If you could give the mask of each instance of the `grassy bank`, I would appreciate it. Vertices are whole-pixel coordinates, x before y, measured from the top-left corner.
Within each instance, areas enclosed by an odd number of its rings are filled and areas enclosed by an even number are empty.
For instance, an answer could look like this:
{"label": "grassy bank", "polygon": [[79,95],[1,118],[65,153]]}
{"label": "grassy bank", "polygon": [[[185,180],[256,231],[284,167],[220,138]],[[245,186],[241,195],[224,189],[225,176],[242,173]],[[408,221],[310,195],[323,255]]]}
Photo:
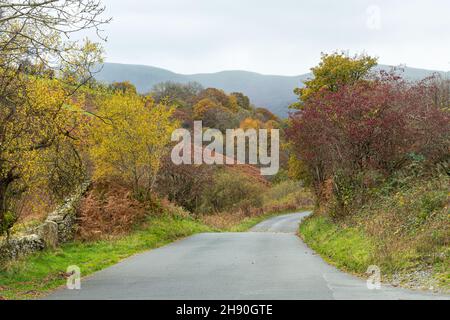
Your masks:
{"label": "grassy bank", "polygon": [[64,273],[69,265],[76,265],[80,267],[82,276],[86,276],[116,263],[128,257],[146,250],[157,248],[179,239],[201,232],[244,232],[258,223],[273,216],[287,212],[273,213],[275,212],[253,217],[244,218],[225,229],[218,229],[201,221],[186,217],[151,217],[143,226],[126,236],[91,242],[76,242],[64,245],[55,251],[46,251],[29,256],[15,262],[11,262],[0,271],[0,299],[30,299],[39,297],[52,290],[65,284],[67,275]]}
{"label": "grassy bank", "polygon": [[348,272],[364,275],[369,265],[376,265],[380,267],[384,281],[396,285],[417,289],[437,290],[446,292],[450,291],[450,227],[448,193],[449,177],[440,177],[427,180],[409,181],[397,189],[386,185],[370,198],[367,204],[355,210],[352,216],[338,222],[323,213],[317,213],[305,221],[300,227],[300,235],[311,248],[315,250],[331,264]]}
{"label": "grassy bank", "polygon": [[336,225],[327,218],[319,216],[313,216],[305,220],[300,227],[300,233],[302,237],[309,246],[318,253],[328,262],[343,270],[354,273],[364,273],[373,260],[371,255],[374,250],[374,245],[362,231],[356,228],[343,228]]}

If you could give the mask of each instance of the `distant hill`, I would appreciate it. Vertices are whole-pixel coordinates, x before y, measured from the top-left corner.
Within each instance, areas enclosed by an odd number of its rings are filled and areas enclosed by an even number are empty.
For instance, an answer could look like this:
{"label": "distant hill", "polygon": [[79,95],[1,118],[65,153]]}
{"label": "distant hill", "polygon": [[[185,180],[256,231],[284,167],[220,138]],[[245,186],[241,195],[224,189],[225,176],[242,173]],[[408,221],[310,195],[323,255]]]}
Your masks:
{"label": "distant hill", "polygon": [[[149,66],[109,63],[105,63],[102,70],[96,75],[96,79],[101,82],[110,83],[116,81],[130,81],[136,86],[139,92],[144,93],[149,92],[155,84],[167,81],[183,83],[195,81],[199,83],[206,88],[213,87],[222,89],[228,93],[233,92],[241,92],[249,96],[253,104],[259,107],[265,107],[281,117],[285,117],[289,111],[288,106],[292,103],[296,101],[296,96],[293,92],[294,88],[301,86],[303,81],[312,75],[308,74],[296,76],[288,76],[264,75],[252,72],[242,71],[225,71],[214,73],[208,73],[187,75],[175,73],[165,69]],[[416,80],[424,78],[437,71],[412,68],[405,68],[404,73],[405,77],[412,80]],[[381,65],[376,68],[388,70],[389,66]],[[450,72],[446,72],[447,76]],[[444,74],[444,72],[438,72]]]}

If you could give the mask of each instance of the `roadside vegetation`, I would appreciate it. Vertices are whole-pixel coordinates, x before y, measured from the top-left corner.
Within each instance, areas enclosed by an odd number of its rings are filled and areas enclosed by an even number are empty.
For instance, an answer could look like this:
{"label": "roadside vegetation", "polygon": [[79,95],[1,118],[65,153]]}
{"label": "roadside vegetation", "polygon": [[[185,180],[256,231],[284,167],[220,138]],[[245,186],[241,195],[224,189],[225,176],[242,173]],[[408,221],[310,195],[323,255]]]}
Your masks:
{"label": "roadside vegetation", "polygon": [[449,217],[450,155],[450,81],[436,76],[417,82],[408,82],[401,77],[401,72],[394,70],[390,73],[377,73],[371,70],[376,63],[375,59],[365,56],[350,57],[337,53],[323,56],[321,64],[312,70],[315,77],[306,83],[306,88],[296,90],[301,101],[293,106],[299,110],[291,116],[288,134],[293,153],[290,162],[290,173],[305,181],[314,191],[317,201],[315,213],[300,227],[300,233],[307,243],[333,264],[348,271],[363,275],[371,264],[378,266],[385,282],[417,288],[448,291],[450,283],[450,221]]}
{"label": "roadside vegetation", "polygon": [[342,226],[338,225],[326,216],[318,216],[308,218],[300,225],[300,232],[304,240],[308,243],[311,248],[323,256],[326,261],[340,268],[350,272],[362,274],[366,272],[368,266],[370,266],[372,261],[372,252],[376,249],[369,239],[358,227]]}

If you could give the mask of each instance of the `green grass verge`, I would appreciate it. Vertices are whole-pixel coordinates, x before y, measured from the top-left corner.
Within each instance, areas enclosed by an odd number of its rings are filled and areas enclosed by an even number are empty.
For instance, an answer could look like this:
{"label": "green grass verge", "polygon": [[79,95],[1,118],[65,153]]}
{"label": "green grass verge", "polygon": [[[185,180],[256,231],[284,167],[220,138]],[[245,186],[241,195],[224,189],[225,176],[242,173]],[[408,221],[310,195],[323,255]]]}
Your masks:
{"label": "green grass verge", "polygon": [[379,266],[383,273],[383,281],[391,282],[396,277],[396,283],[404,287],[426,289],[431,287],[435,290],[450,293],[450,273],[448,265],[448,259],[442,258],[431,261],[431,277],[424,277],[419,285],[414,279],[414,271],[422,270],[423,258],[416,252],[407,250],[393,253],[389,256],[383,255],[383,244],[378,240],[365,234],[362,230],[355,227],[343,226],[334,223],[327,217],[313,215],[307,219],[300,225],[299,234],[308,246],[317,252],[324,260],[342,270],[361,276],[366,273],[368,266],[373,265]]}
{"label": "green grass verge", "polygon": [[352,273],[357,273],[361,274],[366,272],[368,266],[372,264],[372,254],[374,251],[374,244],[359,230],[355,228],[340,228],[327,218],[319,216],[311,216],[304,221],[300,226],[300,235],[307,244],[324,258],[329,263],[339,268]]}
{"label": "green grass verge", "polygon": [[75,265],[80,266],[82,277],[112,265],[134,254],[150,249],[160,247],[175,240],[200,232],[210,232],[214,230],[192,219],[166,217],[150,218],[146,226],[129,235],[116,239],[93,242],[76,242],[64,245],[55,251],[46,251],[31,255],[21,260],[9,263],[0,273],[0,297],[7,299],[27,299],[41,296],[50,290],[57,288],[65,283],[65,272],[68,266]]}

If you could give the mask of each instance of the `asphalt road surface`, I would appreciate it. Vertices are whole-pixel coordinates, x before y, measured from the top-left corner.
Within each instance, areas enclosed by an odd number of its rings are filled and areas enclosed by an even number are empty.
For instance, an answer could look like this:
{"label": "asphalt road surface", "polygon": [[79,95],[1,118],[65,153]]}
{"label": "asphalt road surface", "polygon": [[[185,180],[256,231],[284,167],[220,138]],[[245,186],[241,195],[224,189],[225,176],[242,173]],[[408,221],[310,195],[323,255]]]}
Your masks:
{"label": "asphalt road surface", "polygon": [[369,290],[365,281],[339,271],[326,263],[303,243],[295,234],[299,223],[309,213],[305,212],[280,216],[265,221],[254,227],[251,232],[239,233],[210,233],[198,234],[163,247],[130,257],[118,264],[82,279],[80,290],[61,289],[48,296],[47,299],[212,299],[382,299],[450,299],[450,296],[439,295],[384,286],[377,290]]}

